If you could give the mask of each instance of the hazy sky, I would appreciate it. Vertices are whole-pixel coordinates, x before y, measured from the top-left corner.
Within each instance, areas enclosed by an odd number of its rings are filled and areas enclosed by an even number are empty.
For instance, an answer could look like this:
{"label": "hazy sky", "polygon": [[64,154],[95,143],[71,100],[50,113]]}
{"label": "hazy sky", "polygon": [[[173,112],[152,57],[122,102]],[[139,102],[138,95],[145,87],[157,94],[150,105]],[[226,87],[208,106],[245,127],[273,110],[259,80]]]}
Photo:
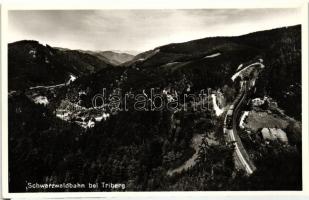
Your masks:
{"label": "hazy sky", "polygon": [[148,50],[168,43],[183,42],[195,39],[213,36],[225,36],[238,35],[256,31],[291,25],[300,24],[299,9],[290,8],[288,9],[248,9],[212,10],[208,9],[198,10],[73,10],[9,11],[9,42],[13,42],[18,40],[29,39],[37,40],[44,44],[74,49],[95,50],[118,50],[125,51],[129,50],[142,51]]}

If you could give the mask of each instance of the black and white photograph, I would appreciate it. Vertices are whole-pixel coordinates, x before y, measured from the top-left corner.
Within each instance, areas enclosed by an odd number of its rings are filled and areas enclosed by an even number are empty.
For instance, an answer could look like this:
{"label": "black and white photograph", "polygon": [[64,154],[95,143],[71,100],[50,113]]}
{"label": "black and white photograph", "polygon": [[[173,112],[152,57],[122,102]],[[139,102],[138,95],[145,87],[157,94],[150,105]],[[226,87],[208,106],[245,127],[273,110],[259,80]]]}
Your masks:
{"label": "black and white photograph", "polygon": [[301,7],[282,8],[125,9],[12,9],[7,11],[7,49],[7,169],[8,193],[103,192],[238,191],[303,191],[302,128],[302,28]]}

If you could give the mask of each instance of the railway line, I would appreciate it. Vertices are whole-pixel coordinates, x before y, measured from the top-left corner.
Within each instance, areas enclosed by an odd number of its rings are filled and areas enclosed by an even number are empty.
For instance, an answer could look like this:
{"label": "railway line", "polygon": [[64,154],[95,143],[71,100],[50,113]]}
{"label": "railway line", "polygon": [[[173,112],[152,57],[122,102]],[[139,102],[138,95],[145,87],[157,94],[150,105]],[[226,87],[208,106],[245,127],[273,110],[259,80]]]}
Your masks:
{"label": "railway line", "polygon": [[242,86],[240,92],[240,93],[236,98],[233,103],[230,107],[226,115],[224,123],[224,133],[226,137],[229,142],[235,142],[235,149],[234,156],[236,167],[239,168],[243,169],[248,175],[252,174],[256,169],[247,152],[243,145],[241,140],[237,132],[237,121],[240,114],[242,105],[245,103],[247,96],[248,88],[248,83],[246,80]]}

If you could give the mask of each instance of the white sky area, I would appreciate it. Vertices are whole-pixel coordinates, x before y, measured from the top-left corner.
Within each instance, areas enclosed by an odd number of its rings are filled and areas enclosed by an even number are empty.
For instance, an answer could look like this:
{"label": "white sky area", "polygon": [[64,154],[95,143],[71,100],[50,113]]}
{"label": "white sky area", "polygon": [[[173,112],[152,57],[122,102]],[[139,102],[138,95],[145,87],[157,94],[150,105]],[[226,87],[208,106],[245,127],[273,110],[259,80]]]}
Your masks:
{"label": "white sky area", "polygon": [[94,50],[114,50],[134,53],[135,51],[140,52],[152,49],[165,44],[183,42],[213,36],[235,36],[257,31],[299,24],[301,24],[300,9],[294,8],[279,8],[275,9],[210,9],[174,10],[170,9],[162,10],[21,10],[9,11],[9,42],[13,42],[26,39],[36,40],[43,44],[73,49]]}

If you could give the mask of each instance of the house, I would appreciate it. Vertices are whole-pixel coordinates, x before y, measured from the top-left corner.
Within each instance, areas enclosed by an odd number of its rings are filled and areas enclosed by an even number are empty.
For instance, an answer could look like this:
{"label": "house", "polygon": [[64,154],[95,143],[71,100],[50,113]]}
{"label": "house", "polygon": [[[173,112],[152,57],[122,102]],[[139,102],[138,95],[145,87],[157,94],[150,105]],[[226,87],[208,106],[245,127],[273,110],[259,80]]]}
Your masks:
{"label": "house", "polygon": [[278,105],[276,101],[269,97],[267,99],[266,97],[267,104],[268,102],[269,107],[276,108],[278,107]]}
{"label": "house", "polygon": [[265,101],[259,98],[254,98],[256,99],[252,99],[252,102],[253,106],[260,106],[264,104],[265,102]]}
{"label": "house", "polygon": [[272,140],[270,141],[278,140],[285,143],[289,143],[288,142],[287,134],[281,129],[275,128],[263,128],[261,131],[262,136],[264,140]]}

